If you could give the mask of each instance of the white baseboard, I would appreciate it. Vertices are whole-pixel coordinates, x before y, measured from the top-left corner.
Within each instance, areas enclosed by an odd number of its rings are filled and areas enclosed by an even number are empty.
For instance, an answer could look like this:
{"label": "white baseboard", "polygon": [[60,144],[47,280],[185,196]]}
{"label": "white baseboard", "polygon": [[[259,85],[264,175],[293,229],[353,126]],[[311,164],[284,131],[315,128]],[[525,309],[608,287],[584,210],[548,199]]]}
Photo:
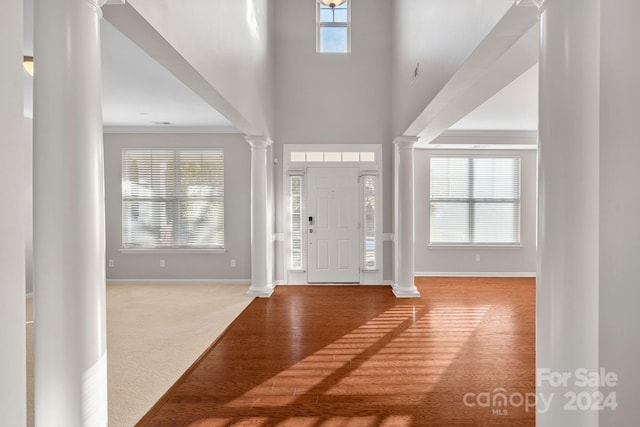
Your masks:
{"label": "white baseboard", "polygon": [[385,280],[384,283],[384,285],[388,286],[393,287],[395,286],[395,282],[392,280]]}
{"label": "white baseboard", "polygon": [[285,284],[284,280],[277,280],[275,281],[274,282],[274,286],[278,286],[285,285]]}
{"label": "white baseboard", "polygon": [[318,283],[296,282],[284,283],[284,281],[278,281],[275,285],[282,286],[385,286],[389,284],[385,283]]}
{"label": "white baseboard", "polygon": [[250,285],[252,280],[248,279],[107,279],[106,283],[109,284],[125,283],[138,284],[211,284],[227,284]]}
{"label": "white baseboard", "polygon": [[415,272],[415,277],[536,277],[536,272]]}

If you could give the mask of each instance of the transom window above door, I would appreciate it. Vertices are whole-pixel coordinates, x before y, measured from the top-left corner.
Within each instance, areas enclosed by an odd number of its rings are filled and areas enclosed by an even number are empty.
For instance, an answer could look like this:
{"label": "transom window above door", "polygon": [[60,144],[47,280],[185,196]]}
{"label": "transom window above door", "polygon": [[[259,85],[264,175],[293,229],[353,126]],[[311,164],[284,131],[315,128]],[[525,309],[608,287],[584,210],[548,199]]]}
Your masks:
{"label": "transom window above door", "polygon": [[293,162],[376,162],[376,156],[374,151],[342,151],[344,152],[336,151],[292,151],[290,154],[290,161]]}

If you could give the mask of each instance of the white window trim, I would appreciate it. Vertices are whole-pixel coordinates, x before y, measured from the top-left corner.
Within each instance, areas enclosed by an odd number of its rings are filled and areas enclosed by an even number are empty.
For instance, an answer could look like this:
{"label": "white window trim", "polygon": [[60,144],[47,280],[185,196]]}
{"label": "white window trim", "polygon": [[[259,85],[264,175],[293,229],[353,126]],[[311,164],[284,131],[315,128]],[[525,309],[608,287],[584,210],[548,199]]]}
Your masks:
{"label": "white window trim", "polygon": [[209,254],[226,254],[226,249],[207,249],[187,248],[179,249],[175,248],[171,249],[155,249],[151,248],[147,249],[122,248],[118,250],[123,255],[130,254],[198,254],[202,253]]}
{"label": "white window trim", "polygon": [[[287,253],[286,262],[288,270],[294,272],[305,272],[306,270],[307,260],[305,248],[307,243],[306,234],[304,231],[304,227],[306,211],[306,206],[305,199],[306,193],[304,189],[306,185],[306,175],[304,170],[290,170],[288,174],[288,179],[287,186],[289,190],[287,194],[287,208],[285,212],[287,213],[287,229],[286,233],[287,241]],[[290,227],[292,215],[290,208],[291,197],[290,190],[290,177],[301,177],[301,235],[300,237],[301,253],[300,267],[296,268],[291,265],[291,254],[292,250],[291,243],[293,239]]]}
{"label": "white window trim", "polygon": [[[472,158],[515,158],[519,159],[520,165],[520,210],[522,209],[522,157],[516,154],[492,153],[480,153],[474,152],[472,153],[462,153],[448,154],[444,153],[432,154],[427,157],[428,161],[429,192],[427,196],[429,219],[428,230],[429,228],[429,241],[426,245],[431,249],[474,249],[479,248],[492,249],[520,249],[523,247],[522,240],[522,235],[519,242],[509,243],[461,243],[457,242],[453,243],[441,242],[431,242],[431,219],[430,215],[431,209],[431,194],[430,190],[431,176],[431,170],[430,163],[432,157],[449,157]],[[522,233],[522,214],[520,211],[520,234]]]}
{"label": "white window trim", "polygon": [[[124,225],[122,222],[122,212],[123,208],[122,187],[119,194],[120,200],[120,246],[119,252],[124,255],[133,254],[196,254],[200,253],[215,254],[226,254],[226,215],[224,221],[224,227],[223,246],[219,248],[191,247],[169,247],[147,248],[125,248],[122,233]],[[226,155],[224,147],[193,147],[163,146],[146,146],[142,147],[138,146],[126,146],[121,148],[120,155],[121,162],[125,151],[173,151],[174,153],[192,151],[217,151],[223,153],[223,168],[226,168]],[[120,168],[120,184],[122,184],[122,162]],[[224,201],[226,214],[226,193],[225,194]],[[223,184],[226,188],[226,183],[223,179]]]}
{"label": "white window trim", "polygon": [[[376,170],[361,170],[359,176],[360,190],[361,194],[360,198],[361,212],[360,216],[361,220],[361,231],[362,253],[360,257],[361,265],[361,271],[366,272],[377,272],[382,270],[381,266],[382,258],[381,254],[383,250],[382,245],[382,241],[380,228],[382,225],[380,219],[382,208],[379,202],[379,198],[381,198],[381,181],[379,172]],[[364,180],[365,177],[376,177],[375,190],[376,208],[375,213],[374,228],[375,232],[374,236],[375,244],[375,268],[367,268],[366,263],[366,240],[365,231],[366,233],[364,206],[364,193],[365,189]]]}
{"label": "white window trim", "polygon": [[[316,1],[316,52],[326,55],[342,55],[351,53],[351,0],[346,0],[347,14],[347,22],[328,22],[320,23],[320,11],[321,7],[320,3]],[[321,51],[320,40],[321,27],[330,27],[347,28],[347,50],[344,52],[327,52]]]}

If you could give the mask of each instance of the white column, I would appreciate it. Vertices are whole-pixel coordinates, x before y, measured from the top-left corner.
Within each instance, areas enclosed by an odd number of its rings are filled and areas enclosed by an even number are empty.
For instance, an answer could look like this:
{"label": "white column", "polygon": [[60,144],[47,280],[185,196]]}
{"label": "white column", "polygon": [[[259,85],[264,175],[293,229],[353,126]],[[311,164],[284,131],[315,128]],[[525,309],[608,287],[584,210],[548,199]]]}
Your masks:
{"label": "white column", "polygon": [[[554,396],[550,408],[543,412],[539,405],[536,426],[590,427],[598,425],[598,411],[584,410],[565,410],[564,405],[568,402],[565,392],[588,393],[591,397],[598,387],[577,387],[575,372],[579,367],[594,373],[598,371],[599,205],[599,0],[548,0],[541,7],[539,152],[538,261],[537,294],[537,392],[547,398]],[[548,380],[549,373],[570,374],[566,387]]]}
{"label": "white column", "polygon": [[401,136],[394,139],[395,151],[395,163],[394,167],[395,177],[395,281],[393,292],[396,297],[402,298],[421,297],[414,283],[414,267],[415,263],[414,254],[415,250],[414,223],[414,146],[419,138],[411,136]]}
{"label": "white column", "polygon": [[21,1],[4,2],[0,16],[0,126],[2,133],[0,143],[0,231],[0,426],[26,426],[26,381],[25,314],[25,159],[23,104],[23,72],[22,67],[23,45],[23,6]]}
{"label": "white column", "polygon": [[36,426],[107,426],[107,384],[105,294],[105,240],[101,95],[101,55],[99,29],[102,0],[35,0],[35,17],[34,58],[35,62],[34,103],[34,282],[35,421]]}
{"label": "white column", "polygon": [[637,22],[640,15],[640,3],[636,0],[618,0],[613,2],[601,1],[601,30],[600,171],[600,292],[599,296],[600,346],[600,366],[617,374],[619,381],[615,387],[604,387],[600,390],[606,397],[615,392],[619,406],[615,411],[608,408],[599,415],[601,427],[636,425],[640,416],[640,370],[637,365],[640,358],[640,341],[635,325],[640,325],[640,289],[638,278],[638,257],[640,253],[640,223],[638,217],[640,210],[640,169],[638,165],[640,154],[638,112],[640,108],[640,87],[638,83],[638,70],[640,66],[640,51],[637,46],[640,39],[640,27]]}
{"label": "white column", "polygon": [[264,136],[247,136],[246,138],[251,147],[251,258],[252,284],[246,295],[261,297],[270,297],[273,292],[273,286],[269,262],[272,258],[273,246],[273,239],[269,222],[271,217],[270,212],[268,192],[268,154],[267,149],[273,142]]}

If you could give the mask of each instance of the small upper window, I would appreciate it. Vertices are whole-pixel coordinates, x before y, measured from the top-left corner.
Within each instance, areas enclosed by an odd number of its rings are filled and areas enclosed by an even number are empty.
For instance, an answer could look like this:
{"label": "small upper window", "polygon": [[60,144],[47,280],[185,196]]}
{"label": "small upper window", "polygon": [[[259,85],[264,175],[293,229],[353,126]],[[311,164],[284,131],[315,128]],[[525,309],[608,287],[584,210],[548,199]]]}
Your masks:
{"label": "small upper window", "polygon": [[317,5],[317,51],[321,53],[348,53],[350,50],[350,2],[347,0],[318,0]]}

